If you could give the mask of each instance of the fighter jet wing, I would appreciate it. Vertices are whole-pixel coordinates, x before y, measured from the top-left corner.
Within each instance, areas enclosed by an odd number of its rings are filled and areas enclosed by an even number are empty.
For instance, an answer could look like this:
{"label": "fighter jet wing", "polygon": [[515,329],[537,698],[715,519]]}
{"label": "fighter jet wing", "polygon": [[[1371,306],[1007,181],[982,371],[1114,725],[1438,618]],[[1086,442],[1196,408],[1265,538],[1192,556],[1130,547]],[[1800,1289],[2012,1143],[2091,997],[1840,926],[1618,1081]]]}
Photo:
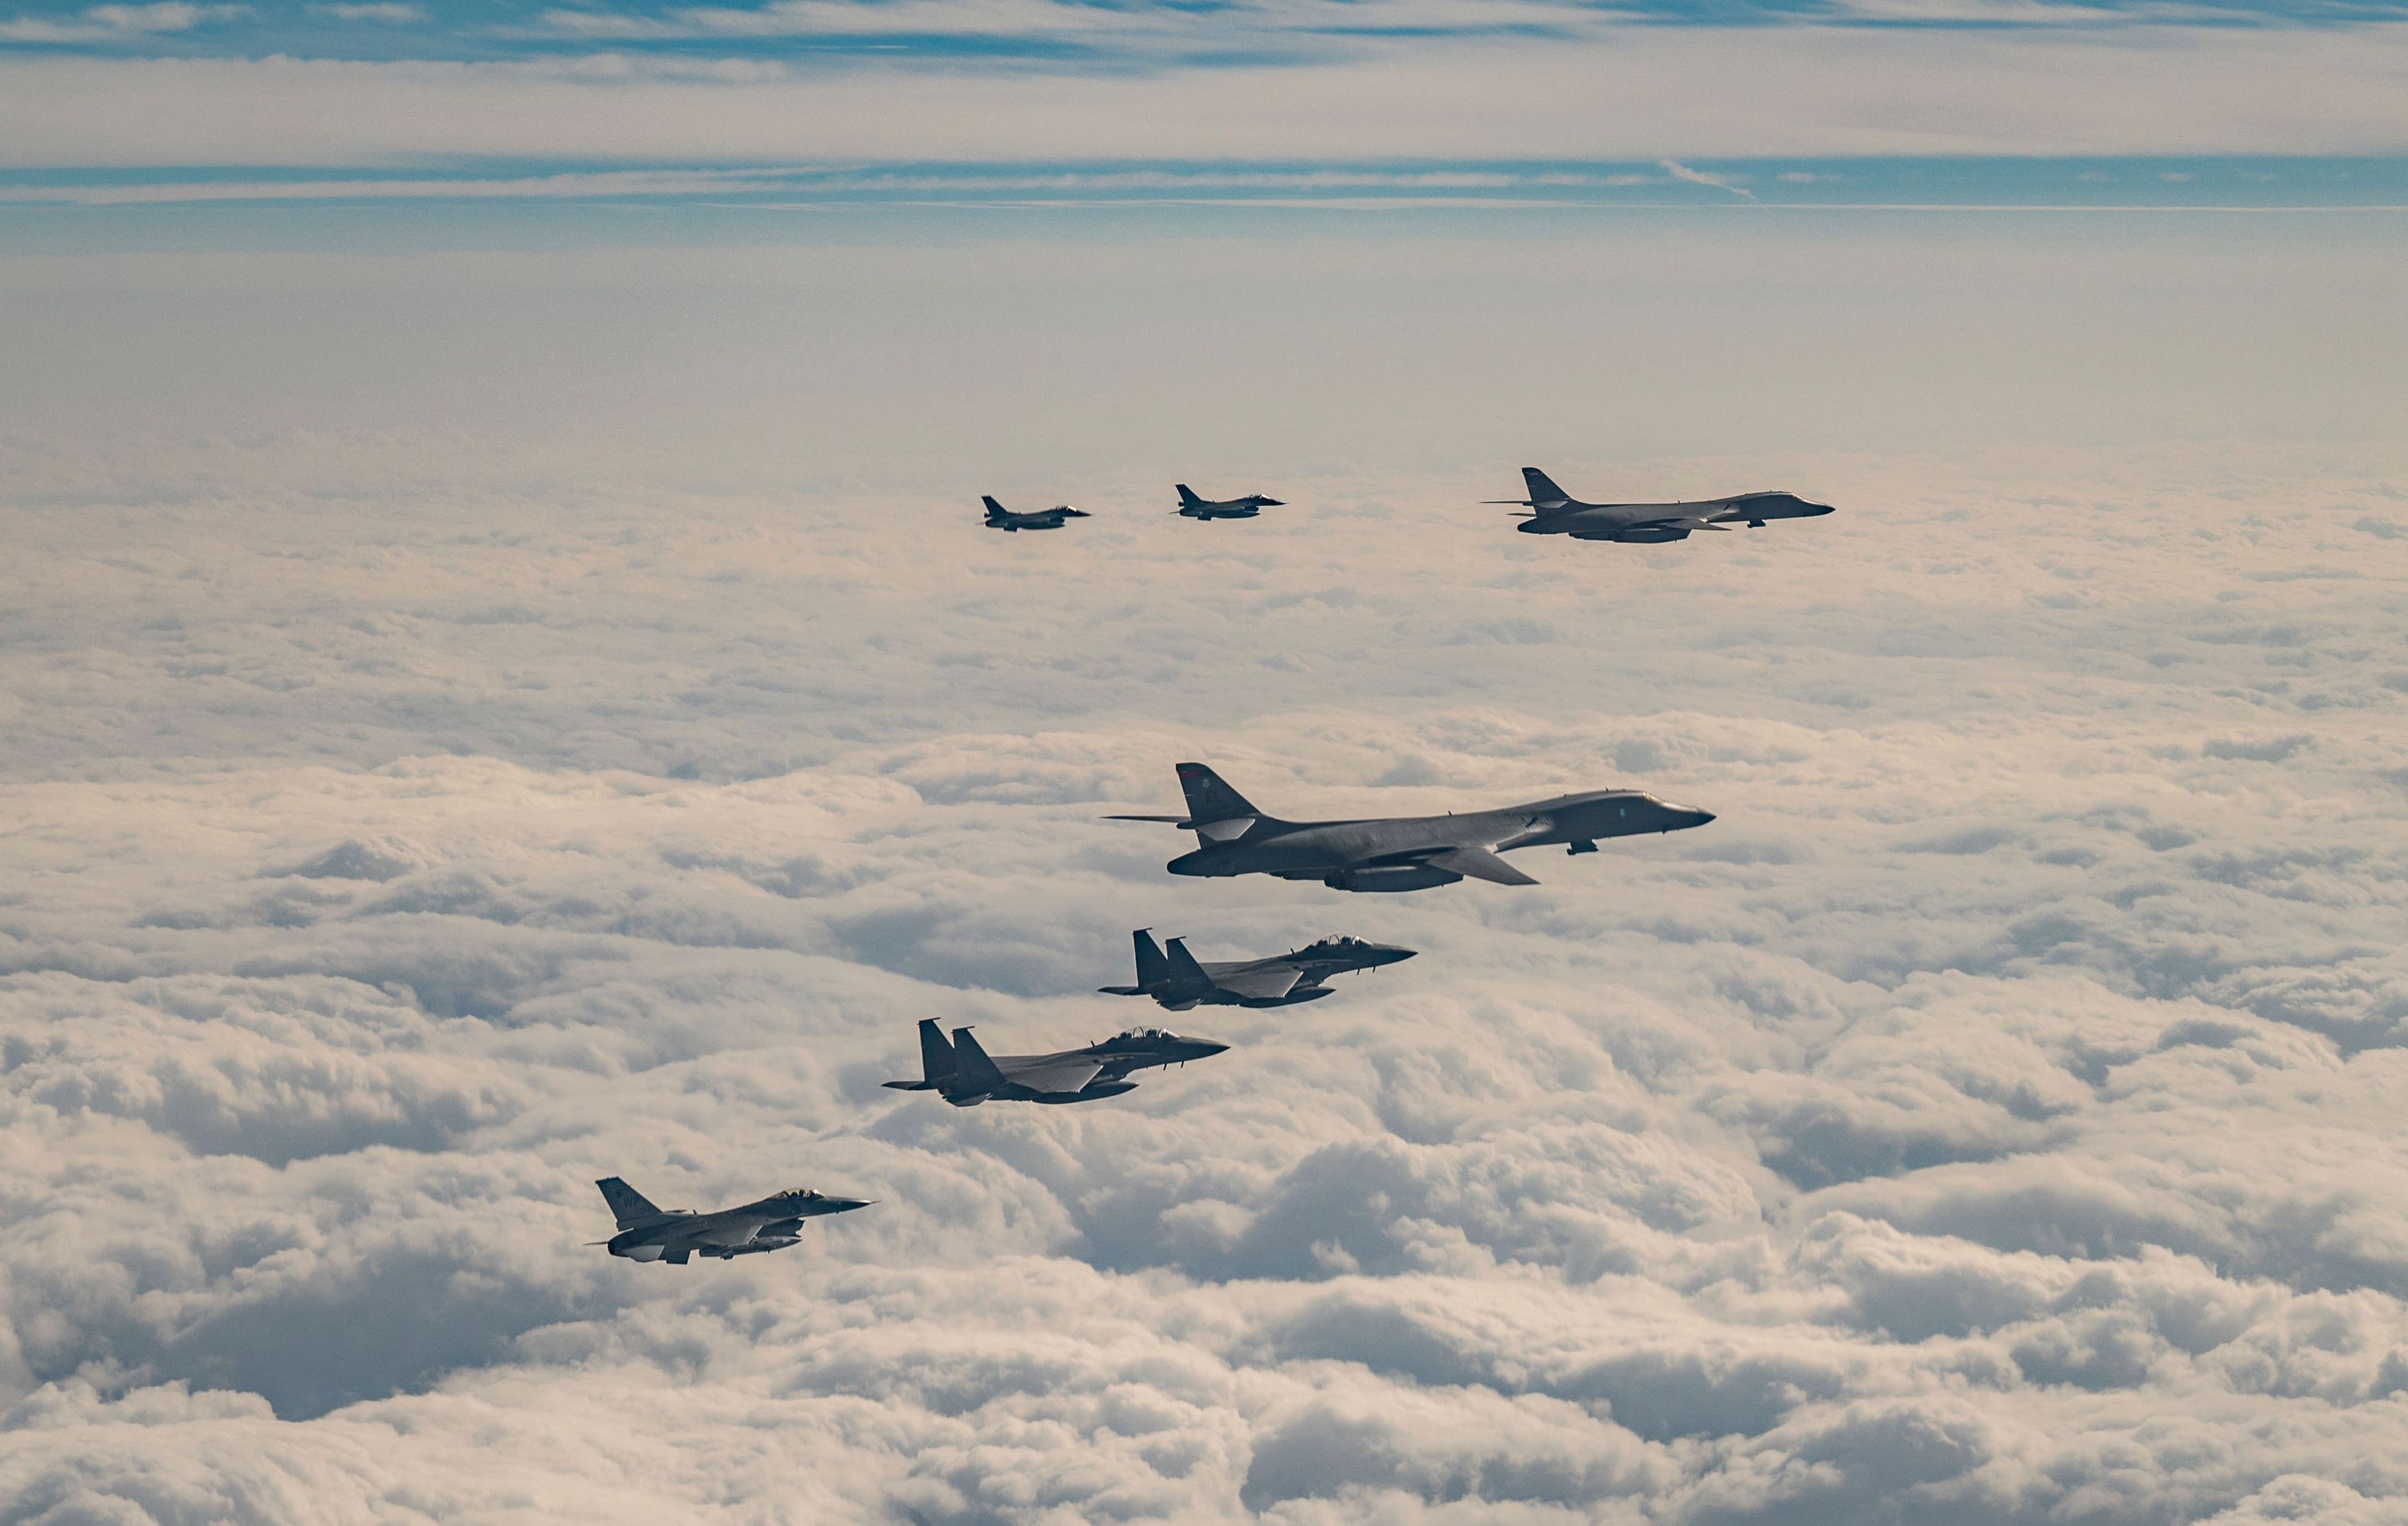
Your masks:
{"label": "fighter jet wing", "polygon": [[1039,1092],[1073,1092],[1082,1089],[1103,1068],[1103,1062],[1091,1057],[1074,1054],[1070,1055],[1039,1057],[1000,1067],[1010,1081]]}
{"label": "fighter jet wing", "polygon": [[1423,861],[1433,867],[1466,876],[1510,885],[1527,885],[1541,883],[1512,867],[1492,851],[1477,847],[1464,846],[1450,849],[1429,856]]}
{"label": "fighter jet wing", "polygon": [[1292,965],[1275,965],[1268,968],[1225,971],[1211,976],[1212,984],[1223,989],[1248,1000],[1275,1000],[1286,996],[1298,984],[1303,972],[1299,967]]}

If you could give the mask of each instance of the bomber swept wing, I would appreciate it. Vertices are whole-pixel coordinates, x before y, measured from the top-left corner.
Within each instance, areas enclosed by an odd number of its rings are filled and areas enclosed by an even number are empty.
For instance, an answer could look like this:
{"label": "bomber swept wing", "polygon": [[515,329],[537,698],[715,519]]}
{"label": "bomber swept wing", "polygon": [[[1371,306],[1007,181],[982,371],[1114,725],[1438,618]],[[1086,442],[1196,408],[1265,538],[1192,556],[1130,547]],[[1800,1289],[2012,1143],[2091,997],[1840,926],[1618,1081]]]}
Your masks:
{"label": "bomber swept wing", "polygon": [[1531,885],[1541,882],[1513,867],[1493,851],[1474,846],[1458,846],[1422,857],[1421,862],[1456,874],[1509,885]]}

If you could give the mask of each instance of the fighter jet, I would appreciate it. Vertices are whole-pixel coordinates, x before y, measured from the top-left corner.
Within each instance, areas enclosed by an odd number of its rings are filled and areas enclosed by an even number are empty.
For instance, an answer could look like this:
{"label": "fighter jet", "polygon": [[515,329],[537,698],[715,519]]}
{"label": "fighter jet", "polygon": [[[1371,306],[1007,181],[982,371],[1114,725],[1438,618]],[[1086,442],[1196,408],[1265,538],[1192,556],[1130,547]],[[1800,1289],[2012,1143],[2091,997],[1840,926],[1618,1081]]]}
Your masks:
{"label": "fighter jet", "polygon": [[1318,880],[1332,889],[1400,893],[1450,884],[1469,877],[1517,886],[1539,883],[1500,858],[1501,852],[1536,845],[1564,844],[1573,856],[1596,851],[1597,839],[1697,828],[1714,820],[1713,813],[1636,790],[1588,791],[1500,809],[1439,816],[1291,822],[1266,815],[1200,762],[1176,766],[1189,809],[1182,816],[1117,815],[1106,819],[1167,822],[1197,831],[1200,846],[1166,865],[1173,874],[1214,877],[1263,872],[1292,880]]}
{"label": "fighter jet", "polygon": [[1345,937],[1325,939],[1283,956],[1239,962],[1198,963],[1180,938],[1169,939],[1167,955],[1145,929],[1132,932],[1138,985],[1099,988],[1105,994],[1150,997],[1168,1010],[1183,1011],[1201,1004],[1268,1008],[1306,1002],[1332,994],[1324,983],[1331,975],[1383,966],[1413,957],[1417,951]]}
{"label": "fighter jet", "polygon": [[1226,500],[1208,500],[1200,498],[1186,483],[1174,484],[1182,504],[1176,512],[1180,516],[1203,521],[1224,518],[1244,518],[1256,516],[1262,508],[1283,506],[1283,500],[1257,494]]}
{"label": "fighter jet", "polygon": [[691,1210],[663,1211],[618,1176],[599,1179],[596,1184],[614,1214],[619,1231],[608,1241],[590,1243],[608,1246],[609,1255],[642,1261],[663,1260],[683,1266],[695,1253],[724,1260],[785,1248],[798,1243],[803,1219],[855,1210],[870,1204],[863,1200],[831,1197],[797,1188],[738,1207],[700,1215]]}
{"label": "fighter jet", "polygon": [[985,526],[1011,532],[1060,528],[1068,518],[1093,517],[1087,513],[1066,504],[1043,511],[1015,512],[1006,510],[993,496],[983,496],[982,500],[986,512]]}
{"label": "fighter jet", "polygon": [[1158,1028],[1135,1028],[1085,1048],[1046,1055],[989,1057],[968,1027],[956,1028],[950,1044],[935,1019],[923,1019],[918,1026],[924,1077],[918,1081],[888,1081],[886,1087],[912,1091],[936,1091],[955,1107],[974,1106],[990,1100],[1061,1104],[1094,1101],[1136,1089],[1126,1075],[1139,1069],[1177,1064],[1223,1053],[1228,1045],[1207,1040],[1184,1037]]}
{"label": "fighter jet", "polygon": [[1678,542],[1696,530],[1724,531],[1738,524],[1761,528],[1769,520],[1821,516],[1834,511],[1831,506],[1815,504],[1785,492],[1756,492],[1695,502],[1643,504],[1598,504],[1573,499],[1541,470],[1523,468],[1528,496],[1525,499],[1486,501],[1528,507],[1533,511],[1516,529],[1527,534],[1567,534],[1578,540],[1647,543]]}

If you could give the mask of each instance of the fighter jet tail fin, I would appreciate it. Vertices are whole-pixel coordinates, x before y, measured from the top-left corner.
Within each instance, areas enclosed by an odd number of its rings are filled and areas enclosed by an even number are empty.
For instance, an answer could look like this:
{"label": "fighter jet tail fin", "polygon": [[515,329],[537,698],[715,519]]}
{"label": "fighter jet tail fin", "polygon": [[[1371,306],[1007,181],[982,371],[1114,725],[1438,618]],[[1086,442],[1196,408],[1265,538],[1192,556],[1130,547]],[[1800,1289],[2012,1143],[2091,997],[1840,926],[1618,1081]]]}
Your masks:
{"label": "fighter jet tail fin", "polygon": [[933,1019],[924,1019],[917,1024],[924,1073],[924,1086],[933,1086],[955,1075],[957,1064],[955,1050],[946,1038],[939,1023]]}
{"label": "fighter jet tail fin", "polygon": [[1176,769],[1188,805],[1190,825],[1208,842],[1229,842],[1244,835],[1264,814],[1210,768],[1197,762],[1181,762]]}
{"label": "fighter jet tail fin", "polygon": [[984,1087],[998,1087],[1008,1084],[1008,1080],[979,1044],[969,1028],[964,1026],[953,1030],[955,1073],[962,1081]]}
{"label": "fighter jet tail fin", "polygon": [[1208,992],[1213,987],[1213,981],[1191,954],[1182,938],[1174,938],[1168,941],[1167,961],[1171,978],[1180,988],[1192,991]]}
{"label": "fighter jet tail fin", "polygon": [[1151,986],[1168,980],[1172,966],[1147,929],[1137,929],[1132,933],[1137,980],[1140,986]]}
{"label": "fighter jet tail fin", "polygon": [[989,517],[994,518],[1005,515],[1007,511],[994,497],[982,495],[982,501]]}
{"label": "fighter jet tail fin", "polygon": [[622,1229],[651,1219],[665,1216],[657,1206],[618,1176],[598,1179],[596,1185],[614,1215],[615,1220]]}
{"label": "fighter jet tail fin", "polygon": [[1203,502],[1186,483],[1175,484],[1182,507],[1196,507]]}

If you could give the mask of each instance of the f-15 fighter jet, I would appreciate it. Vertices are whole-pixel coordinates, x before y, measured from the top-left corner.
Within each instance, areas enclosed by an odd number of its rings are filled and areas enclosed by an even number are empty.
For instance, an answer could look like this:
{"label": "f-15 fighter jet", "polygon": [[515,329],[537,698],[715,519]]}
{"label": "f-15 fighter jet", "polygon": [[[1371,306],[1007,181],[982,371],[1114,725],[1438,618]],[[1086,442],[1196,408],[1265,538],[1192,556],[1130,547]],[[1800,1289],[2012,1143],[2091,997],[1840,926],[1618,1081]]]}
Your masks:
{"label": "f-15 fighter jet", "polygon": [[1182,1012],[1200,1004],[1224,1004],[1254,1008],[1276,1007],[1312,1001],[1332,994],[1324,983],[1330,975],[1383,966],[1413,957],[1417,951],[1345,937],[1325,939],[1283,956],[1240,962],[1201,963],[1194,958],[1180,937],[1168,940],[1167,956],[1145,929],[1133,931],[1138,985],[1099,988],[1105,994],[1149,997],[1167,1009]]}
{"label": "f-15 fighter jet", "polygon": [[1200,498],[1186,483],[1174,484],[1181,499],[1178,515],[1202,521],[1223,518],[1254,517],[1262,508],[1283,506],[1283,500],[1257,494],[1226,500],[1208,500]]}
{"label": "f-15 fighter jet", "polygon": [[798,1243],[803,1219],[854,1210],[870,1205],[863,1200],[831,1197],[797,1188],[741,1206],[701,1215],[691,1210],[663,1211],[622,1179],[613,1175],[596,1181],[616,1219],[619,1232],[602,1244],[612,1257],[684,1265],[694,1254],[724,1259],[781,1249]]}
{"label": "f-15 fighter jet", "polygon": [[1093,517],[1068,505],[1061,505],[1048,510],[1022,512],[1008,511],[993,496],[983,496],[982,500],[986,512],[984,526],[1012,532],[1060,528],[1068,518]]}
{"label": "f-15 fighter jet", "polygon": [[1293,880],[1318,880],[1331,888],[1351,891],[1409,891],[1455,883],[1468,876],[1519,886],[1539,883],[1498,857],[1505,850],[1562,843],[1574,855],[1596,851],[1597,839],[1695,828],[1714,820],[1713,813],[1634,790],[1590,791],[1501,809],[1440,816],[1291,822],[1266,815],[1200,762],[1176,765],[1189,809],[1184,816],[1117,815],[1106,819],[1167,822],[1197,831],[1200,846],[1166,865],[1174,874],[1218,877],[1260,872]]}
{"label": "f-15 fighter jet", "polygon": [[1520,500],[1487,500],[1493,503],[1527,506],[1533,512],[1516,529],[1528,534],[1566,534],[1579,540],[1648,543],[1678,542],[1696,530],[1723,531],[1741,524],[1761,528],[1770,520],[1818,516],[1833,512],[1833,507],[1813,503],[1784,492],[1758,492],[1695,502],[1643,504],[1598,504],[1573,499],[1540,468],[1524,467],[1527,497]]}
{"label": "f-15 fighter jet", "polygon": [[893,1089],[937,1092],[956,1107],[973,1106],[990,1100],[1061,1104],[1094,1101],[1136,1089],[1126,1075],[1139,1069],[1177,1064],[1223,1053],[1228,1046],[1212,1041],[1184,1037],[1158,1028],[1133,1029],[1083,1049],[1036,1056],[987,1056],[968,1027],[955,1028],[950,1044],[936,1020],[924,1018],[918,1026],[924,1077],[918,1081],[889,1081],[883,1085]]}

